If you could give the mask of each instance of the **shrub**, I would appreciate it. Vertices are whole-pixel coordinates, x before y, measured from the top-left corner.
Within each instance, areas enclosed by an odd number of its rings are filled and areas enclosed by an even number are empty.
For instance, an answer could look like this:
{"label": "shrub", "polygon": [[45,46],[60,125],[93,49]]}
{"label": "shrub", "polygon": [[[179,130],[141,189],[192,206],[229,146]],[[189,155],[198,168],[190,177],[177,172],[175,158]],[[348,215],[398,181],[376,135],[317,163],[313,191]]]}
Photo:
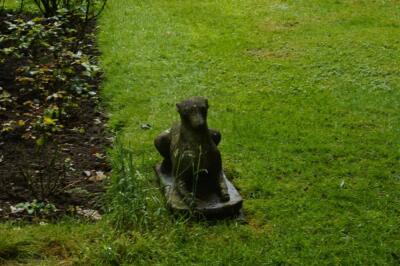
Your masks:
{"label": "shrub", "polygon": [[36,151],[37,161],[19,169],[25,183],[25,188],[26,186],[35,198],[45,202],[50,196],[65,191],[67,174],[72,166],[72,163],[68,157],[62,163],[59,158],[60,155],[58,151],[50,151],[55,148],[49,147],[42,147]]}
{"label": "shrub", "polygon": [[[58,11],[62,9],[72,11],[77,11],[83,13],[86,21],[94,18],[98,16],[103,10],[106,4],[107,0],[33,0],[36,5],[44,16],[49,17],[56,15]],[[22,7],[24,0],[20,0]]]}

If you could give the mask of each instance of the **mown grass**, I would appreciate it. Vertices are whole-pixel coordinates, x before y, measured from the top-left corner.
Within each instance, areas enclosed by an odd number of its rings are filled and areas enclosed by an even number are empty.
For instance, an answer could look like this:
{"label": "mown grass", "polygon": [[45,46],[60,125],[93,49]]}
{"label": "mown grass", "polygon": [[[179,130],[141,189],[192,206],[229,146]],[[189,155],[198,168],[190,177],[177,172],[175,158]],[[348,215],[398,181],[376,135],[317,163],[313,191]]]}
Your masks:
{"label": "mown grass", "polygon": [[[106,80],[103,85],[103,99],[110,113],[110,127],[118,132],[119,143],[110,153],[115,168],[113,185],[110,189],[110,213],[101,224],[84,224],[74,221],[53,225],[16,227],[7,223],[0,226],[0,253],[15,244],[19,253],[10,256],[15,261],[48,259],[48,266],[58,260],[79,264],[176,265],[392,265],[400,263],[400,79],[398,63],[400,58],[400,7],[396,1],[335,1],[331,0],[269,1],[254,0],[192,1],[137,1],[119,0],[111,2],[100,20],[99,40]],[[152,166],[161,159],[153,147],[153,138],[178,118],[174,108],[175,102],[193,95],[207,96],[210,102],[209,125],[222,131],[221,149],[227,173],[245,198],[244,209],[248,224],[241,224],[236,221],[223,221],[213,224],[172,219],[164,209],[161,194],[156,190]],[[70,250],[65,257],[56,254],[41,253],[49,238],[53,238]],[[152,124],[150,131],[141,129],[143,123]]]}

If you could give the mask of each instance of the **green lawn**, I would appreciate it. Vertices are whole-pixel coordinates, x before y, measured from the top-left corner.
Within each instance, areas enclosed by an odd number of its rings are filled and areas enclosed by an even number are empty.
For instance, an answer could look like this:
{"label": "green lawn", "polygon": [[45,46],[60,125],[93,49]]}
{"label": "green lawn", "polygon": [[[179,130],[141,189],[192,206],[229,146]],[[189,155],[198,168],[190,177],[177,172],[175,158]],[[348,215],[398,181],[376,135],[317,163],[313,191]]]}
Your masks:
{"label": "green lawn", "polygon": [[[105,78],[101,93],[110,115],[110,128],[118,132],[118,144],[109,153],[115,167],[114,181],[109,193],[110,212],[100,224],[89,224],[70,220],[54,225],[16,227],[12,224],[0,224],[0,252],[9,252],[11,263],[18,261],[49,265],[59,261],[81,265],[370,265],[395,265],[400,263],[400,8],[398,1],[328,0],[267,1],[255,0],[188,1],[162,0],[145,1],[111,0],[100,20],[99,39]],[[179,117],[174,109],[176,102],[193,95],[207,96],[210,102],[209,125],[221,131],[223,139],[220,146],[226,171],[244,197],[244,209],[247,225],[228,220],[212,224],[174,220],[166,213],[160,192],[156,189],[152,167],[161,159],[153,146],[153,139]],[[150,131],[141,129],[143,123],[152,124]]]}

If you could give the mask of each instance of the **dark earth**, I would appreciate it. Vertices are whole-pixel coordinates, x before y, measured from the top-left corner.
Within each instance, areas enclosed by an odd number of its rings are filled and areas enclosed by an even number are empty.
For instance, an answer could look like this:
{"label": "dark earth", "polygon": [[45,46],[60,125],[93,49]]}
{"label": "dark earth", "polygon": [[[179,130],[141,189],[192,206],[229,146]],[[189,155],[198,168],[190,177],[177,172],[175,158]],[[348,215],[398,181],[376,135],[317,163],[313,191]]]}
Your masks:
{"label": "dark earth", "polygon": [[[23,52],[21,56],[5,55],[4,49],[18,44],[1,37],[12,34],[6,21],[29,21],[40,15],[9,13],[0,11],[0,50],[4,50],[0,55],[0,220],[17,219],[31,220],[56,218],[66,215],[77,215],[82,210],[97,210],[100,214],[103,208],[102,198],[110,171],[110,166],[105,157],[105,149],[111,144],[111,139],[105,127],[106,117],[101,109],[97,93],[98,87],[101,80],[101,72],[84,72],[87,61],[96,65],[98,53],[94,42],[95,22],[82,23],[79,18],[71,17],[56,25],[54,32],[62,34],[66,38],[58,38],[56,34],[45,37],[39,34],[34,36],[39,42],[30,46],[28,52]],[[29,213],[25,210],[15,210],[16,204],[37,202],[43,205]],[[41,20],[34,22],[52,30],[53,20]],[[72,89],[71,81],[79,85],[79,90]],[[55,207],[43,211],[43,206],[50,204]],[[80,58],[90,58],[81,64]],[[49,109],[58,111],[47,115]]]}

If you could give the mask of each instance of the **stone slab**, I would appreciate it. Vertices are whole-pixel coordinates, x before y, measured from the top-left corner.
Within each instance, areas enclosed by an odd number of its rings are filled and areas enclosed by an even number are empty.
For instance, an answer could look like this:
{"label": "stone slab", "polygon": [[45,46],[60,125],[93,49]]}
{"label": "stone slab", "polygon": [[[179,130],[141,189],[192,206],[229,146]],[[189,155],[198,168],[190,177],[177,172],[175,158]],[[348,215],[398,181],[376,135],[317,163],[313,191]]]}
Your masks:
{"label": "stone slab", "polygon": [[227,185],[230,197],[230,201],[226,202],[221,202],[217,194],[216,193],[212,193],[205,198],[196,201],[196,207],[192,210],[186,205],[179,194],[174,188],[172,175],[162,172],[160,165],[156,165],[155,170],[157,176],[166,198],[167,205],[173,212],[178,213],[203,216],[207,218],[221,218],[231,216],[239,215],[242,206],[243,200],[239,193],[232,183],[228,180],[224,173],[224,178]]}

